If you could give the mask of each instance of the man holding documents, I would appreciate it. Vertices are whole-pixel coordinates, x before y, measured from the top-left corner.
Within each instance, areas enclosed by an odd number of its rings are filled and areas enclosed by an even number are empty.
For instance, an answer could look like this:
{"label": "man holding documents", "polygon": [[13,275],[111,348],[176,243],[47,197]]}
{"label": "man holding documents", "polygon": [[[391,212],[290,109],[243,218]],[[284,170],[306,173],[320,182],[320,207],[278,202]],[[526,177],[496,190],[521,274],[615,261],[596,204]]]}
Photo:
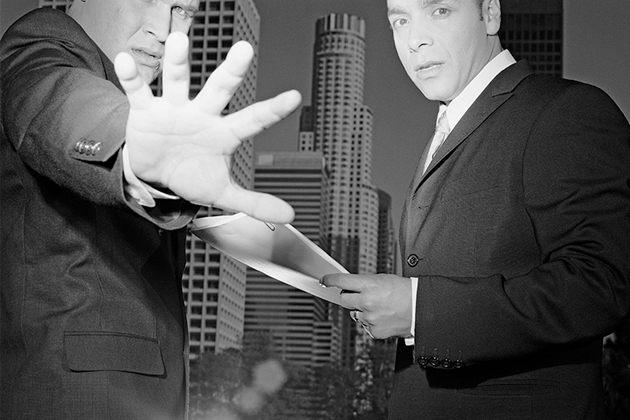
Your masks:
{"label": "man holding documents", "polygon": [[[240,189],[230,177],[230,158],[242,141],[285,117],[299,105],[300,95],[292,91],[227,116],[220,115],[245,76],[254,53],[250,45],[238,42],[195,99],[189,101],[188,31],[200,0],[76,0],[67,14],[51,9],[38,9],[14,23],[0,42],[0,216],[1,220],[0,285],[0,417],[8,419],[133,419],[164,420],[185,419],[187,410],[188,342],[180,279],[185,263],[185,228],[201,205],[241,211],[270,222],[290,223],[294,210],[280,199]],[[163,70],[163,98],[154,98],[148,85]]]}
{"label": "man holding documents", "polygon": [[408,193],[400,230],[404,278],[390,275],[365,276],[338,274],[325,276],[321,283],[343,289],[340,301],[375,338],[400,337],[394,387],[390,407],[390,419],[600,419],[604,418],[601,371],[602,337],[612,332],[630,310],[630,126],[620,111],[605,92],[585,84],[533,74],[526,62],[515,62],[508,50],[503,50],[497,35],[501,19],[500,0],[387,0],[388,14],[398,54],[410,78],[427,98],[440,102],[436,131],[423,154]]}

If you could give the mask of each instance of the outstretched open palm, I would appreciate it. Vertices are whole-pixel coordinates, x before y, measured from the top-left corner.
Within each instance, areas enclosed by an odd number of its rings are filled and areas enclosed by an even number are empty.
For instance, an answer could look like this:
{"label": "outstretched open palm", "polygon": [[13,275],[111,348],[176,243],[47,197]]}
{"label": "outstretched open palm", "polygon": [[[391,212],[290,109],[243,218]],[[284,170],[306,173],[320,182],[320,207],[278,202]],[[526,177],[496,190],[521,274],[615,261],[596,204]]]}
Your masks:
{"label": "outstretched open palm", "polygon": [[244,79],[253,57],[253,48],[243,40],[233,46],[224,62],[214,71],[197,97],[189,100],[189,88],[188,37],[182,33],[173,32],[166,42],[163,77],[163,97],[154,97],[149,87],[139,74],[132,56],[122,53],[116,59],[116,71],[130,103],[130,111],[126,132],[126,142],[129,153],[131,167],[135,175],[147,183],[168,188],[176,195],[188,201],[205,206],[215,206],[226,210],[241,211],[262,220],[279,223],[289,223],[294,215],[293,209],[285,202],[274,196],[243,189],[232,180],[230,168],[232,155],[245,139],[253,136],[286,117],[300,105],[301,97],[297,91],[288,91],[271,99],[253,104],[233,114],[222,116],[222,112]]}

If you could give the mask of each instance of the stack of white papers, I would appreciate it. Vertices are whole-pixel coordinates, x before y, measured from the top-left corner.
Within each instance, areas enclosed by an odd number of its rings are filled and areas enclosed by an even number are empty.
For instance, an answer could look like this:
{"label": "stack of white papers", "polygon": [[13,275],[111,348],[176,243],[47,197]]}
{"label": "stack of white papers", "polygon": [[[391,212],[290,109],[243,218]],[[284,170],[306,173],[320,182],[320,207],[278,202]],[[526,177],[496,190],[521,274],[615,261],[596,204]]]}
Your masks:
{"label": "stack of white papers", "polygon": [[341,290],[334,287],[322,287],[318,280],[326,274],[339,273],[348,273],[346,269],[311,241],[289,224],[273,224],[260,221],[243,213],[239,213],[229,216],[217,216],[194,219],[191,232],[218,250],[269,276],[310,294],[340,305],[339,295]]}

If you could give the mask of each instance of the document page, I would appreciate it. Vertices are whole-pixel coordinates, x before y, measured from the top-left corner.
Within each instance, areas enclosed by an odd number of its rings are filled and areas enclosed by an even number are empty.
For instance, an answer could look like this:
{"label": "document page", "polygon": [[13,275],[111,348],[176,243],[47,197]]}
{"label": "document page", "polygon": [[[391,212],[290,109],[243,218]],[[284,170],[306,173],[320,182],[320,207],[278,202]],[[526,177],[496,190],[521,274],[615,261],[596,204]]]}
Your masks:
{"label": "document page", "polygon": [[218,250],[269,276],[310,294],[324,299],[335,304],[339,304],[340,289],[333,287],[322,287],[318,281],[324,274],[339,273],[347,273],[347,270],[320,248],[289,224],[276,224],[266,223],[241,213],[232,215],[198,218],[193,221],[192,233]]}

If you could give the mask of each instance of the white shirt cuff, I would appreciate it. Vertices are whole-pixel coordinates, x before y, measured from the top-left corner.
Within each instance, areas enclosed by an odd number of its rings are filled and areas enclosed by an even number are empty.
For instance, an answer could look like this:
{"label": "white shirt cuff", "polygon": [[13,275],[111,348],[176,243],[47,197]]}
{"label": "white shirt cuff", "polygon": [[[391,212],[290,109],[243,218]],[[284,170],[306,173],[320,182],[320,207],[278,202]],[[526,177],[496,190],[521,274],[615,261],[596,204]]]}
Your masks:
{"label": "white shirt cuff", "polygon": [[136,177],[130,166],[129,159],[128,150],[124,144],[122,151],[123,167],[125,181],[124,190],[127,195],[137,201],[141,205],[147,207],[156,207],[155,199],[167,199],[174,200],[180,198],[171,194],[167,194],[156,189],[145,183]]}
{"label": "white shirt cuff", "polygon": [[412,289],[412,312],[411,327],[410,332],[411,336],[405,338],[405,344],[408,346],[413,346],[415,338],[414,337],[415,333],[416,313],[417,292],[418,286],[418,278],[412,277],[411,279],[410,277]]}

